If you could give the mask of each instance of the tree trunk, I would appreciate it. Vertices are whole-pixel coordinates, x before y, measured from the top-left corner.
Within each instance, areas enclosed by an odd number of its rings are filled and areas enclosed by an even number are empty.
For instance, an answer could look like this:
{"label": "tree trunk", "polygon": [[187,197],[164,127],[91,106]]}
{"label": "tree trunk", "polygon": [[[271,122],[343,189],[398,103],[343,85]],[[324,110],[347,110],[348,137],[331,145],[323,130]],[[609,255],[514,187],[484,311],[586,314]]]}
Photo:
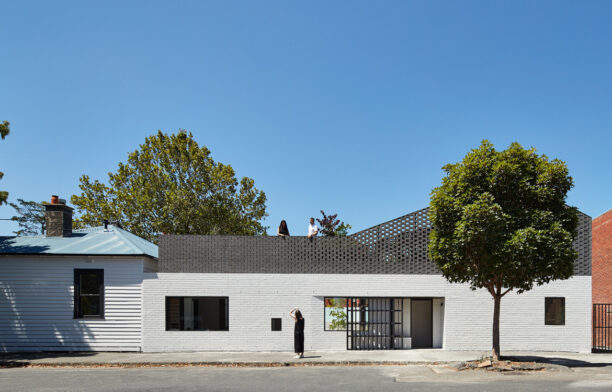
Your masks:
{"label": "tree trunk", "polygon": [[500,357],[500,348],[499,329],[500,311],[501,299],[502,297],[499,293],[494,296],[494,309],[493,322],[492,347],[493,345],[492,352],[493,360],[499,361]]}

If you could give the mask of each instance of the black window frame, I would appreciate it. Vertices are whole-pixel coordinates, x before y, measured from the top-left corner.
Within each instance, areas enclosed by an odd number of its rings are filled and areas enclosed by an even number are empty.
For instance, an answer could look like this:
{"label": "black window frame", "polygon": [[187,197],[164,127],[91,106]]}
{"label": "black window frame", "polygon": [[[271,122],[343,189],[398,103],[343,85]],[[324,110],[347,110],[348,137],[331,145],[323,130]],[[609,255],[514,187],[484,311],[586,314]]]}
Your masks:
{"label": "black window frame", "polygon": [[[556,326],[564,326],[565,324],[566,319],[565,315],[566,311],[565,297],[545,297],[545,298],[544,321],[545,325]],[[550,305],[551,307],[552,305],[552,300],[561,300],[561,309],[562,315],[561,322],[559,323],[549,323],[549,321],[547,318],[547,311]],[[550,303],[551,305],[548,304]]]}
{"label": "black window frame", "polygon": [[[74,319],[105,319],[104,283],[104,269],[74,269]],[[83,315],[80,298],[84,296],[95,296],[90,294],[81,294],[81,274],[90,274],[94,273],[98,274],[99,292],[98,296],[99,298],[99,303],[100,315]]]}
{"label": "black window frame", "polygon": [[282,318],[271,318],[271,331],[276,332],[282,331]]}
{"label": "black window frame", "polygon": [[[347,328],[346,324],[348,321],[348,310],[347,312],[349,298],[347,297],[338,297],[324,296],[323,299],[323,305],[324,303],[323,310],[324,314],[323,315],[324,327],[324,331],[335,332],[342,332],[346,333],[347,332]],[[345,307],[344,305],[345,313],[345,328],[343,329],[329,329],[328,327],[326,309],[326,303],[328,299],[340,299],[345,301]]]}
{"label": "black window frame", "polygon": [[[229,296],[165,296],[165,331],[182,332],[227,332],[230,330],[229,325]],[[224,316],[224,320],[223,322],[226,328],[224,329],[205,330],[201,329],[191,329],[193,330],[184,329],[184,298],[199,299],[222,299],[225,301]],[[179,302],[179,328],[169,328],[169,302],[173,299],[182,299]]]}

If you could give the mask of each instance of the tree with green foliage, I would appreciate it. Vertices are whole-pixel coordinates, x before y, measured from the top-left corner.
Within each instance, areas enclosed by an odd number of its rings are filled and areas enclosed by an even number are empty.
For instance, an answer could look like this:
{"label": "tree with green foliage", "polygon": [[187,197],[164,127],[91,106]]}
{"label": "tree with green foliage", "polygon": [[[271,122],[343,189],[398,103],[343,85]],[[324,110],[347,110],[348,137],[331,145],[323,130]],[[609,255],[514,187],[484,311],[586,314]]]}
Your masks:
{"label": "tree with green foliage", "polygon": [[19,236],[37,235],[45,233],[45,209],[44,204],[33,201],[26,201],[22,199],[17,199],[18,203],[9,203],[9,205],[15,209],[17,214],[10,219],[18,223],[20,229],[13,232]]}
{"label": "tree with green foliage", "polygon": [[341,221],[336,219],[338,214],[326,215],[321,209],[322,219],[316,219],[321,227],[321,233],[325,236],[347,236],[348,232],[352,227],[352,226]]}
{"label": "tree with green foliage", "polygon": [[[8,121],[4,121],[0,123],[0,138],[3,140],[10,132],[10,127],[9,129],[10,124]],[[0,206],[6,203],[8,198],[8,192],[6,191],[0,191]],[[5,173],[1,172],[0,173],[0,179],[2,179]]]}
{"label": "tree with green foliage", "polygon": [[441,185],[431,191],[430,218],[434,228],[430,236],[429,249],[431,257],[447,280],[452,283],[468,283],[473,290],[486,289],[494,299],[492,338],[493,359],[500,360],[499,326],[501,298],[514,289],[519,294],[556,279],[569,279],[573,273],[573,264],[577,257],[573,244],[577,228],[577,209],[565,204],[566,194],[574,186],[565,162],[537,154],[535,148],[525,149],[518,143],[512,143],[505,151],[496,151],[491,143],[485,140],[480,147],[469,152],[461,162],[444,166],[446,174]]}
{"label": "tree with green foliage", "polygon": [[344,222],[341,222],[337,227],[335,231],[335,236],[341,237],[345,237],[347,236],[350,229],[352,229],[352,227],[351,225]]}
{"label": "tree with green foliage", "polygon": [[10,123],[7,121],[2,121],[4,122],[0,123],[0,136],[3,140],[10,132]]}
{"label": "tree with green foliage", "polygon": [[126,230],[156,243],[159,233],[186,234],[219,234],[252,235],[264,234],[266,229],[261,222],[266,215],[266,194],[256,188],[253,179],[244,176],[238,183],[232,166],[213,161],[210,151],[204,146],[200,147],[189,132],[181,130],[176,134],[165,134],[161,132],[146,138],[140,149],[129,154],[127,163],[119,163],[116,173],[109,173],[108,185],[83,175],[80,179],[81,194],[71,196],[71,202],[80,214],[76,221],[81,225],[90,226],[100,225],[104,220],[119,221]]}

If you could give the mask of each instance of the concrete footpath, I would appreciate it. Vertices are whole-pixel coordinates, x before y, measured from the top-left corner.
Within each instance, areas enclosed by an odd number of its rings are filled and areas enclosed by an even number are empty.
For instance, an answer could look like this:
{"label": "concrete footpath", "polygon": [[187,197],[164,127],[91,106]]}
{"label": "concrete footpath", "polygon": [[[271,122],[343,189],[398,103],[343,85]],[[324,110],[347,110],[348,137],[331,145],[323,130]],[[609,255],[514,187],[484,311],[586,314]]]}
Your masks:
{"label": "concrete footpath", "polygon": [[[124,366],[128,367],[151,366],[218,366],[222,367],[239,366],[251,367],[272,366],[352,366],[439,364],[477,360],[490,355],[490,351],[448,351],[437,349],[416,349],[412,350],[382,351],[313,351],[305,353],[305,358],[295,359],[293,353],[287,352],[197,352],[151,353],[97,352],[63,353],[0,353],[0,367],[71,367]],[[612,354],[571,353],[565,352],[518,352],[508,351],[502,353],[504,359],[563,366],[571,368],[612,366]]]}

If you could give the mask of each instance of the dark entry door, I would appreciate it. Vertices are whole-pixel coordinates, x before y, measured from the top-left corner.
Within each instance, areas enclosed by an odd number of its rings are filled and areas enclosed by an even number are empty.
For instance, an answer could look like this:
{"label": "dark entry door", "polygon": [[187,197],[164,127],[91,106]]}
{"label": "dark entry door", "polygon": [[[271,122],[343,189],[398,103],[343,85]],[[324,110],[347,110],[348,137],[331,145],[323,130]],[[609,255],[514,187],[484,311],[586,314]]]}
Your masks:
{"label": "dark entry door", "polygon": [[432,335],[433,331],[432,322],[432,299],[411,299],[411,328],[412,348],[433,348]]}

